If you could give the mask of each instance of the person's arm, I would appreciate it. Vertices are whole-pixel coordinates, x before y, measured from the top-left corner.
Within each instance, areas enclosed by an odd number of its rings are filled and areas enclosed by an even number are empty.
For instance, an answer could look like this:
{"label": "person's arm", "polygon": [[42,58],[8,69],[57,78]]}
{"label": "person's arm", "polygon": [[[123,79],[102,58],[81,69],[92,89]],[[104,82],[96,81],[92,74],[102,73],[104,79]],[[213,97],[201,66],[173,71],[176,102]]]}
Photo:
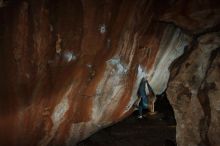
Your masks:
{"label": "person's arm", "polygon": [[147,80],[146,79],[146,83],[149,91],[149,94],[153,94],[151,95],[155,96],[155,94],[153,90]]}

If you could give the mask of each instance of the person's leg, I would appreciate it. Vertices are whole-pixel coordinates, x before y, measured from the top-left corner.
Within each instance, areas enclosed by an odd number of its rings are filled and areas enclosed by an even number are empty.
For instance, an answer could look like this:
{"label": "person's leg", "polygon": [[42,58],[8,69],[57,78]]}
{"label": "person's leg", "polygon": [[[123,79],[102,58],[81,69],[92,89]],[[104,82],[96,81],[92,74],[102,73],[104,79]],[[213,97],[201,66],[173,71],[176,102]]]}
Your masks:
{"label": "person's leg", "polygon": [[[148,106],[147,97],[143,97],[145,98],[142,98],[141,107],[142,105],[142,117],[143,115],[143,110],[148,108]],[[145,115],[144,114],[144,116],[145,116]]]}
{"label": "person's leg", "polygon": [[141,101],[140,101],[138,109],[139,113],[138,118],[142,118],[143,105],[143,100],[141,98]]}
{"label": "person's leg", "polygon": [[139,109],[139,115],[142,116],[142,113],[143,109],[142,105],[139,105],[138,111]]}
{"label": "person's leg", "polygon": [[143,109],[147,109],[148,107],[147,97],[144,97],[142,101],[142,107]]}

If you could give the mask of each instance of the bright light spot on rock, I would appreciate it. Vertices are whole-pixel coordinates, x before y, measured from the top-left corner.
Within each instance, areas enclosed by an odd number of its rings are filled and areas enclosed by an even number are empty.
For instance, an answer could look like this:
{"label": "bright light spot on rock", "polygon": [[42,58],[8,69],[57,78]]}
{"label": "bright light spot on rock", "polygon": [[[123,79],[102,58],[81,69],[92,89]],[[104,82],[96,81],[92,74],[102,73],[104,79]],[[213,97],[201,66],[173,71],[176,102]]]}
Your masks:
{"label": "bright light spot on rock", "polygon": [[91,64],[87,64],[88,69],[89,68],[92,68],[92,65]]}
{"label": "bright light spot on rock", "polygon": [[104,24],[102,24],[99,29],[101,34],[104,34],[106,31],[106,25]]}
{"label": "bright light spot on rock", "polygon": [[59,123],[59,121],[61,121],[64,116],[64,115],[69,108],[68,99],[67,97],[64,97],[58,105],[56,106],[52,116],[53,123],[56,124],[54,123]]}
{"label": "bright light spot on rock", "polygon": [[[59,103],[55,108],[52,115],[51,115],[51,119],[53,123],[53,127],[52,128],[49,132],[49,134],[44,137],[39,143],[38,145],[44,146],[48,145],[48,144],[54,136],[57,131],[57,130],[60,125],[64,120],[64,116],[68,109],[69,109],[69,105],[68,98],[67,96],[64,96]],[[51,114],[48,111],[50,108],[45,108],[45,113],[41,113],[45,116]],[[69,94],[69,91],[66,93]]]}
{"label": "bright light spot on rock", "polygon": [[106,62],[116,67],[117,73],[122,74],[127,72],[127,69],[125,65],[121,63],[121,60],[117,58],[113,58],[115,59],[111,59]]}
{"label": "bright light spot on rock", "polygon": [[73,60],[76,60],[76,57],[74,53],[70,51],[64,51],[63,53],[63,57],[65,61],[69,62]]}

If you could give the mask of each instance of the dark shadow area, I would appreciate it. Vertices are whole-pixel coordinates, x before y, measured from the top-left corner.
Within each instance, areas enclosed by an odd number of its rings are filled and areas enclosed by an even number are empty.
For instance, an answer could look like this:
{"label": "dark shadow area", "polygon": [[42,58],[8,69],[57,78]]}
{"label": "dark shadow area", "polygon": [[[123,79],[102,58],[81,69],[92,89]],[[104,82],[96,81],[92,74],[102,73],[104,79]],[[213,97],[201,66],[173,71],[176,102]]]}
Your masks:
{"label": "dark shadow area", "polygon": [[174,125],[176,125],[176,121],[174,116],[174,112],[172,106],[170,104],[168,99],[167,98],[166,92],[162,93],[161,95],[157,95],[157,99],[155,103],[155,111],[156,111],[161,114],[160,120],[166,121],[168,123]]}
{"label": "dark shadow area", "polygon": [[175,146],[176,124],[175,119],[173,114],[173,110],[167,99],[166,94],[158,95],[158,99],[155,104],[155,108],[157,113],[153,115],[148,114],[148,111],[145,111],[145,115],[143,119],[137,119],[138,111],[135,111],[131,116],[116,124],[110,127],[104,129],[98,132],[87,139],[79,143],[77,146]]}

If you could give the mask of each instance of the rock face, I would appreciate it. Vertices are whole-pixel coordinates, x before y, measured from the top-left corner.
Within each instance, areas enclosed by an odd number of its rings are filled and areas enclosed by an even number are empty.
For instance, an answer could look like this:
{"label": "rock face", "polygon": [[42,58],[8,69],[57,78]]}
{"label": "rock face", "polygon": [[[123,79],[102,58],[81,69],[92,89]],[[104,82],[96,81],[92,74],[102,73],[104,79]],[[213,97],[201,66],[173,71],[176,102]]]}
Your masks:
{"label": "rock face", "polygon": [[177,121],[177,139],[179,145],[188,145],[192,146],[203,145],[210,145],[215,146],[219,145],[219,139],[215,136],[220,135],[219,130],[219,126],[220,120],[219,116],[220,112],[219,111],[220,103],[218,98],[219,96],[219,88],[220,70],[219,66],[220,52],[219,48],[220,44],[220,34],[210,34],[204,35],[198,38],[197,44],[191,48],[190,52],[184,55],[185,57],[181,59],[181,67],[179,62],[173,72],[174,76],[171,77],[167,91],[169,97],[175,111],[175,116]]}
{"label": "rock face", "polygon": [[177,141],[179,145],[217,145],[219,134],[219,89],[219,44],[220,5],[219,1],[199,0],[190,1],[182,0],[177,1],[147,0],[136,1],[132,0],[105,0],[101,1],[91,0],[46,0],[12,1],[0,1],[0,64],[1,68],[0,77],[0,145],[21,145],[25,146],[36,145],[73,145],[100,129],[116,122],[129,115],[134,110],[133,105],[137,99],[136,94],[141,78],[147,76],[150,84],[156,94],[160,94],[167,89],[170,101],[174,109],[177,122]]}

